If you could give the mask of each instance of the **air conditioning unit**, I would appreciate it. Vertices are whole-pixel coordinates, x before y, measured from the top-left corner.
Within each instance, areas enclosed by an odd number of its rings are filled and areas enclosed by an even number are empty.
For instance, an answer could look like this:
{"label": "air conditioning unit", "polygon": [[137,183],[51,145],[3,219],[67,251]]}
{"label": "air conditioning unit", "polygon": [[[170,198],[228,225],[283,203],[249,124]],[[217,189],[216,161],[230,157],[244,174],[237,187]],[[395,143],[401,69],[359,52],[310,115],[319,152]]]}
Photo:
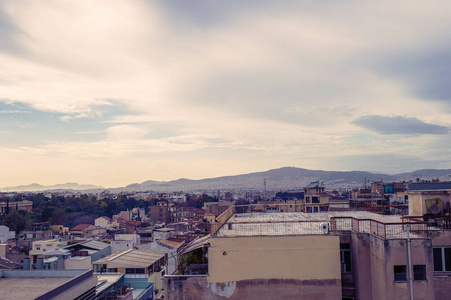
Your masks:
{"label": "air conditioning unit", "polygon": [[329,231],[329,224],[324,222],[325,223],[321,223],[320,226],[320,230],[323,231],[324,234],[327,234]]}

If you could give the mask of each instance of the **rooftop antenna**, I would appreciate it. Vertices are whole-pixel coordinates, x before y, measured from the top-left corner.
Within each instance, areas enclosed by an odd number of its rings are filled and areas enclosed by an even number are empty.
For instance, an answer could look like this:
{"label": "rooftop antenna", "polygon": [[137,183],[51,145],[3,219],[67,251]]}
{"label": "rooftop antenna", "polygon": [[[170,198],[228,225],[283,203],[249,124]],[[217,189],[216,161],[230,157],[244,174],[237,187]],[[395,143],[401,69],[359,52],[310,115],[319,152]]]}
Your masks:
{"label": "rooftop antenna", "polygon": [[267,199],[267,185],[266,178],[263,178],[263,182],[264,188],[265,199]]}

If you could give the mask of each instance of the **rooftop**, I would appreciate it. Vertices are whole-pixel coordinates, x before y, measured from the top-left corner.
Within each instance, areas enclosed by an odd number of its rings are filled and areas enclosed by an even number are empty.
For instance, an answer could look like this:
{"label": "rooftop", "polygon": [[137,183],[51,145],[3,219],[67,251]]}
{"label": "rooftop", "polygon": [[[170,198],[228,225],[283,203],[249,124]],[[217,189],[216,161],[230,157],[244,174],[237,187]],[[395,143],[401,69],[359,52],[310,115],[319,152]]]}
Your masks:
{"label": "rooftop", "polygon": [[451,191],[451,182],[435,182],[431,183],[412,183],[408,184],[408,191],[414,192],[415,191]]}
{"label": "rooftop", "polygon": [[126,250],[119,252],[115,253],[95,262],[96,265],[103,264],[108,264],[108,268],[116,268],[120,267],[131,268],[144,268],[153,264],[164,257],[166,255],[163,253],[156,253],[137,250]]}
{"label": "rooftop", "polygon": [[89,227],[90,226],[94,226],[90,224],[80,224],[71,229],[71,231],[82,231]]}
{"label": "rooftop", "polygon": [[30,299],[36,299],[56,289],[66,285],[66,289],[71,287],[70,284],[76,277],[84,278],[92,276],[92,271],[82,270],[60,270],[56,271],[52,270],[39,271],[35,270],[31,271],[27,270],[4,270],[0,272],[0,288],[1,294],[0,298],[3,300],[21,299],[25,300]]}
{"label": "rooftop", "polygon": [[[351,231],[363,233],[369,233],[385,239],[393,239],[406,238],[407,234],[405,223],[410,221],[403,220],[401,216],[397,215],[381,215],[363,211],[356,211],[354,212],[338,212],[316,213],[289,212],[279,213],[251,213],[233,214],[214,234],[215,237],[232,237],[297,235],[326,234],[341,231]],[[411,230],[411,238],[423,238],[427,231],[427,224],[424,222],[413,222],[410,226]]]}

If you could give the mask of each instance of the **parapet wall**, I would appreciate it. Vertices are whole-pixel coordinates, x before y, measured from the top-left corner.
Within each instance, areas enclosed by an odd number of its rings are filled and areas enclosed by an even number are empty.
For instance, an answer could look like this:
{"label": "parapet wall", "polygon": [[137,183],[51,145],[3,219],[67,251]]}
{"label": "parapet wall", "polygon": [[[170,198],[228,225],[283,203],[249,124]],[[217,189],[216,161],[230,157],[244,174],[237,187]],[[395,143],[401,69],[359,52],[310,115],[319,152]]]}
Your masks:
{"label": "parapet wall", "polygon": [[241,300],[282,299],[337,300],[341,300],[341,284],[340,280],[304,280],[282,279],[258,279],[234,281],[219,283],[208,282],[208,275],[190,275],[186,276],[165,276],[165,296],[169,300],[191,300],[198,299],[221,300]]}

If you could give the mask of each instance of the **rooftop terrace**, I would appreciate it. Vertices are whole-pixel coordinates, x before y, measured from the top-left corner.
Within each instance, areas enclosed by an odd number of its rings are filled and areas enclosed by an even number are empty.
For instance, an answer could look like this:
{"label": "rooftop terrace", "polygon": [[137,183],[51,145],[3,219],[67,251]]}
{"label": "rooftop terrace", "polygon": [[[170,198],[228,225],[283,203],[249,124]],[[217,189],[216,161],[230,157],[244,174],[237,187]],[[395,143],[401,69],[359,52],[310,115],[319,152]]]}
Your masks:
{"label": "rooftop terrace", "polygon": [[314,213],[292,212],[256,212],[248,213],[249,209],[235,208],[232,207],[222,215],[217,218],[219,223],[212,230],[213,237],[235,237],[258,236],[300,235],[319,234],[337,234],[344,231],[351,231],[361,233],[368,233],[384,239],[403,239],[407,238],[407,225],[409,224],[411,238],[424,238],[428,236],[428,227],[426,222],[415,220],[408,220],[399,215],[381,215],[369,212],[357,211]]}

